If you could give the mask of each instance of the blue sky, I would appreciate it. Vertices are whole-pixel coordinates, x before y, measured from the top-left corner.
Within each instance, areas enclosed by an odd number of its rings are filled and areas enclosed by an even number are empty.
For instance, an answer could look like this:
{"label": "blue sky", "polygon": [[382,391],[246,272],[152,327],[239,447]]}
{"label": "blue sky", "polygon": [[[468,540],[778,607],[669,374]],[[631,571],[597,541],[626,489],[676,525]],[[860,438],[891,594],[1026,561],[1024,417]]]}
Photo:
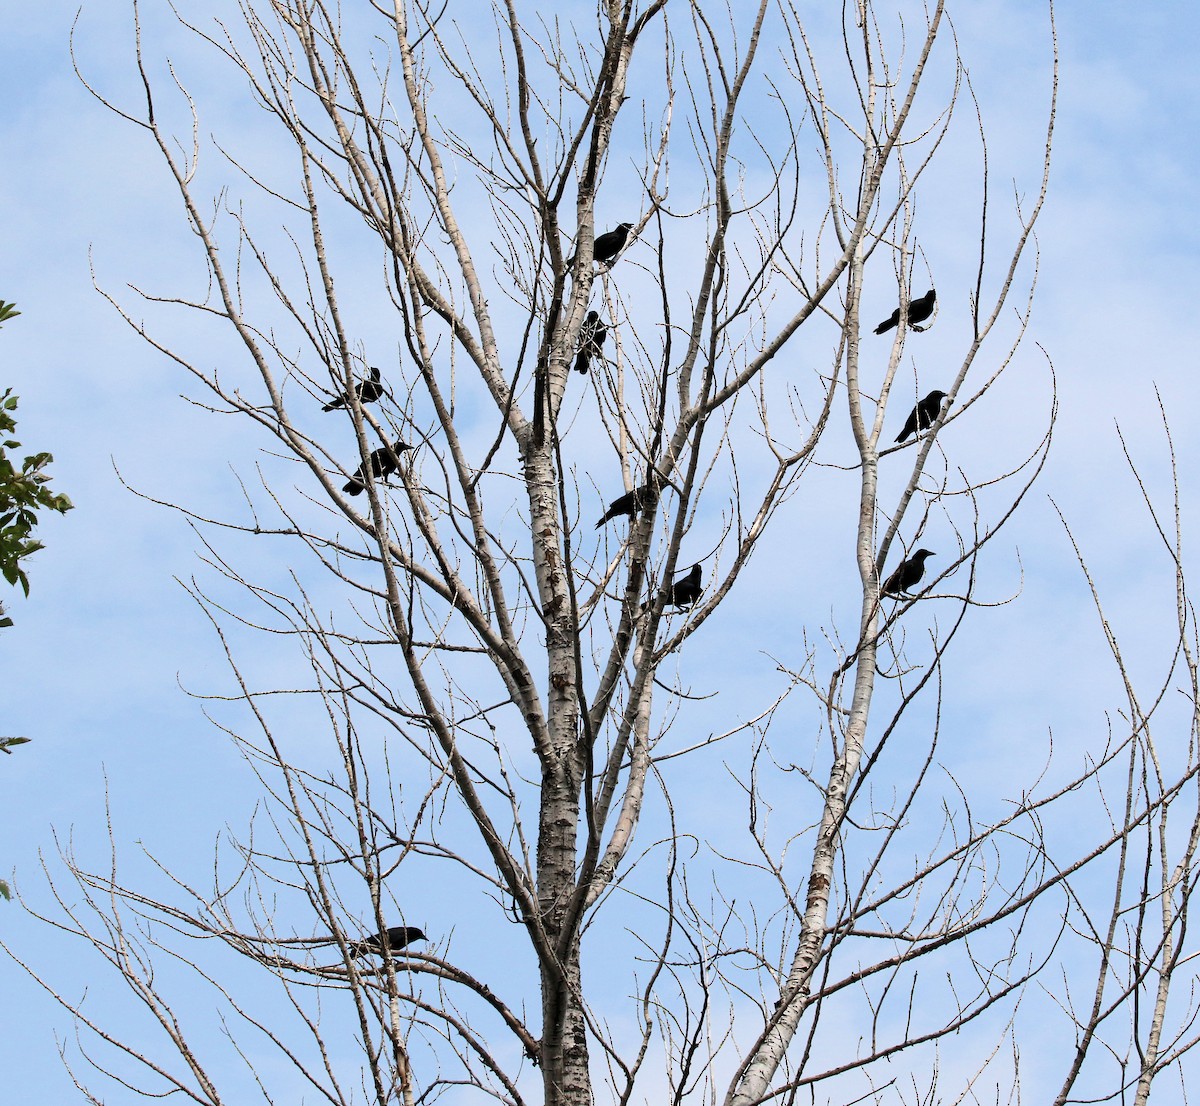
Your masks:
{"label": "blue sky", "polygon": [[[178,582],[201,572],[197,539],[179,516],[130,493],[121,481],[204,511],[230,496],[230,462],[251,466],[258,444],[180,400],[189,383],[134,335],[92,286],[92,279],[117,292],[126,281],[157,290],[200,271],[175,195],[144,134],[100,109],[72,72],[67,42],[75,5],[49,1],[7,16],[0,44],[0,82],[6,119],[0,133],[0,298],[17,303],[23,314],[0,331],[0,382],[20,394],[19,438],[30,449],[53,451],[55,488],[70,495],[77,509],[40,527],[47,548],[30,561],[31,598],[4,597],[17,626],[0,634],[1,731],[34,739],[0,764],[0,864],[39,902],[38,853],[54,853],[54,832],[103,857],[107,793],[117,835],[133,866],[139,840],[165,859],[201,873],[222,825],[243,823],[258,795],[239,758],[183,689],[207,689],[227,678],[212,628]],[[996,556],[996,595],[1014,587],[1019,546],[1025,590],[1013,605],[983,615],[957,660],[950,708],[972,719],[973,749],[958,750],[956,764],[969,777],[1002,778],[1013,768],[1013,747],[1039,757],[1048,727],[1078,742],[1104,729],[1103,707],[1121,705],[1090,602],[1048,497],[1060,505],[1093,565],[1112,615],[1144,673],[1157,671],[1174,601],[1166,563],[1149,536],[1113,427],[1119,421],[1156,495],[1170,497],[1154,385],[1169,411],[1183,479],[1184,526],[1195,517],[1200,391],[1196,384],[1197,313],[1196,132],[1200,109],[1194,54],[1200,16],[1194,4],[1168,3],[1143,11],[1122,3],[1064,4],[1057,16],[1064,62],[1050,201],[1039,228],[1041,275],[1030,338],[1044,346],[1058,371],[1060,422],[1047,471]],[[959,16],[981,51],[966,60],[990,92],[995,164],[1028,143],[1027,122],[1042,128],[1045,46],[1038,4],[970,1]],[[71,1085],[56,1056],[55,1037],[70,1038],[70,1022],[10,963],[0,959],[0,993],[11,1018],[0,1040],[0,1065],[19,1102],[65,1102]],[[102,87],[133,95],[130,22],[120,4],[85,7],[77,47],[84,70]],[[1031,341],[976,448],[1022,436],[1023,389],[1045,396]],[[187,55],[211,130],[244,139],[256,124],[197,55]],[[732,620],[719,640],[694,639],[690,676],[699,687],[717,686],[733,640],[737,656],[754,657],[755,627]],[[15,905],[0,906],[0,934],[35,965],[61,947]],[[823,579],[834,578],[846,551],[813,553]],[[78,991],[106,983],[82,962],[71,984]],[[763,571],[787,572],[787,551],[764,554]],[[182,346],[200,333],[182,320],[169,333]],[[763,677],[747,660],[744,687]]]}

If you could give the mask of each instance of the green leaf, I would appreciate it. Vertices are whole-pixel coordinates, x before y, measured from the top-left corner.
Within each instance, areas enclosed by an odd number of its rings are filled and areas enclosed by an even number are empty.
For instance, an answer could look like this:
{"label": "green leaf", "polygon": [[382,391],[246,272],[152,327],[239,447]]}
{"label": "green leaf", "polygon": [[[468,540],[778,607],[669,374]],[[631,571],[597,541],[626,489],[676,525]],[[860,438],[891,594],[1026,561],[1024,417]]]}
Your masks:
{"label": "green leaf", "polygon": [[[0,398],[0,434],[5,435],[0,451],[0,574],[10,585],[20,586],[27,597],[30,589],[29,579],[20,562],[44,546],[32,537],[40,512],[48,510],[63,514],[74,507],[67,495],[52,492],[48,486],[53,478],[45,470],[53,462],[53,455],[47,450],[25,456],[20,471],[15,467],[11,458],[3,451],[19,448],[20,444],[11,434],[16,425],[11,413],[18,406],[18,397],[7,387]],[[0,300],[0,321],[15,314],[12,305]],[[0,618],[0,628],[7,628],[13,625],[11,618]]]}

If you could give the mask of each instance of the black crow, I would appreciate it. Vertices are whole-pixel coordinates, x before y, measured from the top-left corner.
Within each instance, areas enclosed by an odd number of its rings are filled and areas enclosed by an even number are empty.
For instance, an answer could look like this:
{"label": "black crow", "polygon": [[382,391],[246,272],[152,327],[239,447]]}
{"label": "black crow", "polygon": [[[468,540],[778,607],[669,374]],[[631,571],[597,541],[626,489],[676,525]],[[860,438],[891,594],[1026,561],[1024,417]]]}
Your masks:
{"label": "black crow", "polygon": [[934,390],[920,400],[909,415],[900,434],[894,439],[897,443],[902,442],[910,436],[928,428],[937,418],[940,413],[943,400],[947,394],[939,390]]}
{"label": "black crow", "polygon": [[[930,318],[933,313],[936,296],[935,289],[930,289],[924,296],[911,300],[908,305],[907,320],[910,327],[924,322]],[[875,330],[874,334],[882,334],[899,325],[900,309],[897,308],[888,319],[880,324]]]}
{"label": "black crow", "polygon": [[612,519],[622,515],[627,515],[632,519],[648,505],[652,491],[650,484],[644,484],[619,497],[610,504],[606,512],[596,525],[597,530]]}
{"label": "black crow", "polygon": [[[412,447],[401,441],[397,441],[393,445],[381,447],[372,451],[370,455],[370,472],[373,477],[386,481],[387,477],[397,470],[399,463],[399,455]],[[343,488],[344,492],[352,496],[360,495],[365,487],[365,466],[360,464],[350,480]]]}
{"label": "black crow", "polygon": [[672,583],[666,603],[681,609],[692,606],[699,597],[702,589],[701,572],[701,564],[694,564],[689,573],[679,581]]}
{"label": "black crow", "polygon": [[383,935],[375,934],[348,946],[349,956],[358,957],[374,953],[381,954],[385,943],[392,952],[397,952],[415,940],[427,940],[426,936],[419,928],[402,926],[388,928]]}
{"label": "black crow", "polygon": [[592,357],[601,358],[602,348],[607,336],[607,327],[600,320],[599,312],[589,311],[580,332],[580,342],[575,365],[576,371],[584,374],[588,372]]}
{"label": "black crow", "polygon": [[[376,401],[384,394],[384,389],[380,381],[380,369],[376,367],[370,367],[370,379],[355,386],[354,391],[361,403],[365,404]],[[349,400],[349,393],[338,396],[333,402],[323,406],[322,410],[326,412],[346,406]]]}
{"label": "black crow", "polygon": [[[667,590],[665,605],[683,609],[690,607],[696,602],[702,590],[701,571],[701,564],[694,564],[686,576],[670,584]],[[644,602],[639,611],[639,616],[644,614],[652,605],[652,601]]]}
{"label": "black crow", "polygon": [[881,595],[897,595],[907,592],[919,582],[924,575],[926,558],[936,554],[922,547],[907,559],[902,561],[881,587]]}
{"label": "black crow", "polygon": [[[598,236],[594,242],[593,257],[594,261],[611,265],[626,243],[632,224],[623,222],[614,229]],[[577,252],[569,258],[566,263],[568,267],[573,265],[577,256]]]}

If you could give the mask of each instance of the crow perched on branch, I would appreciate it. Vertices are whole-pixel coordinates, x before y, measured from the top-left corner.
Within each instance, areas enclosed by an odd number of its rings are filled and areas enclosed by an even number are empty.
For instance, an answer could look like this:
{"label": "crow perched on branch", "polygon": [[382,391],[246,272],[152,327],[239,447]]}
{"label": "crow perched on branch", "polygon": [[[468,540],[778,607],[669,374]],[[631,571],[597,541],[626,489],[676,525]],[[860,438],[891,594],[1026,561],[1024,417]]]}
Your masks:
{"label": "crow perched on branch", "polygon": [[[386,481],[387,477],[397,470],[399,463],[399,454],[412,448],[400,440],[391,445],[386,445],[372,451],[370,455],[370,472],[373,477]],[[344,486],[343,491],[352,496],[360,495],[365,487],[365,466],[360,464],[348,483]]]}
{"label": "crow perched on branch", "polygon": [[898,443],[902,442],[910,436],[928,428],[937,418],[940,413],[943,400],[947,394],[939,390],[934,390],[920,400],[909,415],[900,434],[894,439]]}
{"label": "crow perched on branch", "polygon": [[[376,401],[384,394],[384,388],[380,381],[380,369],[376,367],[370,367],[370,379],[355,386],[353,391],[358,397],[361,403],[365,404]],[[326,412],[346,406],[349,402],[350,392],[339,396],[330,403],[323,406],[322,410]]]}
{"label": "crow perched on branch", "polygon": [[[907,316],[908,326],[914,327],[930,318],[933,313],[936,297],[935,289],[930,289],[925,295],[909,302]],[[887,320],[881,323],[875,330],[874,334],[882,334],[898,326],[900,315],[899,306]]]}
{"label": "crow perched on branch", "polygon": [[419,928],[402,926],[388,928],[383,935],[375,934],[348,946],[349,956],[358,957],[370,954],[382,954],[385,943],[392,952],[397,952],[415,940],[427,940],[426,936]]}
{"label": "crow perched on branch", "polygon": [[[614,229],[598,236],[594,241],[593,260],[600,263],[611,265],[625,245],[632,227],[632,223],[622,222]],[[569,267],[573,265],[577,257],[577,251],[565,263]]]}
{"label": "crow perched on branch", "polygon": [[629,516],[631,520],[649,504],[652,493],[652,486],[648,483],[627,492],[612,502],[603,516],[596,524],[597,530],[612,519],[624,515]]}
{"label": "crow perched on branch", "polygon": [[919,582],[924,575],[926,559],[936,553],[921,547],[909,559],[903,560],[883,584],[881,590],[882,595],[897,595],[907,592]]}
{"label": "crow perched on branch", "polygon": [[698,563],[693,565],[688,574],[680,580],[672,583],[666,603],[679,609],[683,609],[692,606],[699,597],[702,589],[701,565]]}
{"label": "crow perched on branch", "polygon": [[[702,589],[701,566],[698,562],[693,566],[686,576],[677,581],[672,582],[666,590],[665,606],[673,606],[681,610],[692,606],[699,597]],[[653,604],[653,600],[647,600],[639,610],[639,617],[644,614]]]}
{"label": "crow perched on branch", "polygon": [[586,374],[589,370],[591,359],[602,357],[602,348],[607,336],[607,327],[600,319],[599,313],[593,310],[588,313],[580,332],[580,343],[574,368],[578,373]]}

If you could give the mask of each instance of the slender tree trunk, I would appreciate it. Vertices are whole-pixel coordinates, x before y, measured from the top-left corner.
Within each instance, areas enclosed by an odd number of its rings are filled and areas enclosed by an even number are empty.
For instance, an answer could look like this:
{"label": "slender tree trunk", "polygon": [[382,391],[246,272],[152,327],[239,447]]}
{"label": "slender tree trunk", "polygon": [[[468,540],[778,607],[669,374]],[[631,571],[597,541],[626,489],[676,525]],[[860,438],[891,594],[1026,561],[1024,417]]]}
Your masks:
{"label": "slender tree trunk", "polygon": [[[575,1106],[592,1102],[587,1045],[582,1009],[578,917],[567,919],[576,886],[580,800],[585,765],[580,743],[574,622],[562,549],[557,484],[551,448],[553,430],[540,448],[526,438],[526,472],[534,540],[534,556],[548,660],[547,727],[542,768],[537,855],[537,871],[540,924],[546,938],[541,967],[543,1023],[541,1056],[546,1106]],[[552,358],[547,370],[552,379],[565,374],[569,366],[560,358]]]}
{"label": "slender tree trunk", "polygon": [[[783,988],[778,1013],[764,1032],[726,1100],[727,1106],[751,1106],[763,1100],[804,1015],[824,941],[835,867],[850,786],[861,762],[875,680],[880,611],[875,529],[878,489],[878,461],[877,436],[866,431],[859,400],[857,322],[863,266],[863,249],[861,238],[856,244],[850,264],[847,300],[847,379],[851,416],[861,461],[860,503],[855,552],[863,586],[859,644],[854,663],[854,688],[843,741],[834,756],[825,790],[823,811],[814,846],[798,948]],[[840,670],[832,679],[827,702],[836,702]],[[836,719],[830,717],[830,733],[837,734]]]}

